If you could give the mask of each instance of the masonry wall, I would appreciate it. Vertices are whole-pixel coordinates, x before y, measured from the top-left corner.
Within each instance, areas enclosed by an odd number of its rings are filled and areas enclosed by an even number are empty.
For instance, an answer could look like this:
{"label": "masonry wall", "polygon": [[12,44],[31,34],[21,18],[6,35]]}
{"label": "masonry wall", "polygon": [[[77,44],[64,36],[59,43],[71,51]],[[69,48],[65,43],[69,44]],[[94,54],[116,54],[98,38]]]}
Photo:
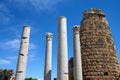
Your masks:
{"label": "masonry wall", "polygon": [[69,80],[74,80],[73,67],[74,69],[73,58],[74,57],[70,58],[69,63],[69,67],[68,65],[69,69]]}
{"label": "masonry wall", "polygon": [[80,32],[81,50],[82,56],[83,78],[85,80],[116,80],[116,78],[118,75],[118,60],[112,36],[109,26],[104,13],[100,10],[96,9],[91,9],[89,10],[84,12],[83,20],[81,21]]}

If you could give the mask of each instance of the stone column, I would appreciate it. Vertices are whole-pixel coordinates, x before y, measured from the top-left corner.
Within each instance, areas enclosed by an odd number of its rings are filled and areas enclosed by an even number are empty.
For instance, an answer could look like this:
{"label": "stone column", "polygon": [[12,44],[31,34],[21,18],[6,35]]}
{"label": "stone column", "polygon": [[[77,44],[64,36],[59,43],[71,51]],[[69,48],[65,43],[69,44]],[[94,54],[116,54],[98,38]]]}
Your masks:
{"label": "stone column", "polygon": [[73,60],[74,64],[74,80],[83,80],[82,71],[82,67],[81,54],[80,42],[79,31],[79,27],[78,26],[74,26],[73,29],[73,34],[74,38],[73,36],[74,41],[73,39],[74,43],[74,60],[73,58],[74,62]]}
{"label": "stone column", "polygon": [[26,72],[26,67],[27,61],[28,51],[29,39],[30,31],[30,27],[28,26],[24,26],[23,29],[21,42],[20,47],[18,60],[16,73],[15,80],[24,80]]}
{"label": "stone column", "polygon": [[67,39],[67,29],[66,18],[62,16],[60,18],[59,16],[58,23],[58,55],[57,70],[57,80],[68,80],[68,54]]}
{"label": "stone column", "polygon": [[52,40],[53,34],[51,33],[46,33],[46,52],[45,59],[45,63],[44,76],[44,80],[51,80],[51,70],[52,56]]}

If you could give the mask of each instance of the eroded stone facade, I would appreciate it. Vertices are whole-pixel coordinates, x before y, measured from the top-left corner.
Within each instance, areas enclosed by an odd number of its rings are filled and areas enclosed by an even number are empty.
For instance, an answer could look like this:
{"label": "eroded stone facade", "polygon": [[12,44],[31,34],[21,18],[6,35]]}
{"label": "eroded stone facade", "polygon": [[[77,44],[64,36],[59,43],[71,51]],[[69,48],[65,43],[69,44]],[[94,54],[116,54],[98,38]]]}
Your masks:
{"label": "eroded stone facade", "polygon": [[118,71],[119,75],[117,80],[120,80],[120,64],[119,62]]}
{"label": "eroded stone facade", "polygon": [[[80,30],[80,34],[81,48],[82,60],[83,80],[115,80],[117,79],[119,75],[118,68],[118,60],[114,43],[110,29],[108,23],[106,19],[106,16],[101,10],[97,9],[89,9],[89,10],[84,12],[83,15],[83,20],[81,21]],[[73,80],[75,79],[71,79],[69,80]]]}
{"label": "eroded stone facade", "polygon": [[69,61],[69,67],[68,65],[69,69],[69,80],[74,80],[73,71],[73,66],[74,68],[73,61],[73,56]]}

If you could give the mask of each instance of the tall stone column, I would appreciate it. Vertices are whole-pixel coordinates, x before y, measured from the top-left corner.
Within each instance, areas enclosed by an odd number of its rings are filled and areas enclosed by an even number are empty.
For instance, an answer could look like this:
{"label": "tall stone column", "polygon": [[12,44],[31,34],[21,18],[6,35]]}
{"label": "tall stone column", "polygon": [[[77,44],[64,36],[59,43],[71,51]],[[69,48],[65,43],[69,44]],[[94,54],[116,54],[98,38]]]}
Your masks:
{"label": "tall stone column", "polygon": [[18,60],[16,73],[15,80],[24,80],[26,72],[26,67],[27,61],[28,51],[29,39],[30,31],[30,27],[28,26],[24,26],[23,29],[21,42],[20,47]]}
{"label": "tall stone column", "polygon": [[74,43],[74,60],[73,58],[74,62],[73,60],[74,64],[74,80],[83,80],[82,70],[82,66],[81,55],[80,42],[79,31],[79,27],[75,25],[73,28],[73,37],[74,41],[73,39]]}
{"label": "tall stone column", "polygon": [[52,40],[53,34],[51,33],[46,33],[46,52],[45,59],[45,63],[44,76],[44,80],[51,80],[51,70],[52,56]]}
{"label": "tall stone column", "polygon": [[58,55],[57,70],[57,80],[68,80],[68,54],[67,39],[67,27],[66,18],[62,16],[60,18],[59,16],[58,23]]}

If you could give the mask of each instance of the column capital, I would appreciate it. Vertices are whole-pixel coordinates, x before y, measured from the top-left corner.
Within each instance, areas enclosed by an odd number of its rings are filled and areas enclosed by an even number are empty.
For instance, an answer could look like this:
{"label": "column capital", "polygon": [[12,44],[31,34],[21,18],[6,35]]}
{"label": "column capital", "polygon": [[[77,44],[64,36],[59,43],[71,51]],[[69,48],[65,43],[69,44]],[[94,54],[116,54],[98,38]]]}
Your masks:
{"label": "column capital", "polygon": [[78,34],[79,34],[80,27],[78,26],[80,25],[75,25],[73,28],[73,33]]}
{"label": "column capital", "polygon": [[51,38],[52,40],[53,34],[49,32],[48,32],[46,34],[46,38]]}

